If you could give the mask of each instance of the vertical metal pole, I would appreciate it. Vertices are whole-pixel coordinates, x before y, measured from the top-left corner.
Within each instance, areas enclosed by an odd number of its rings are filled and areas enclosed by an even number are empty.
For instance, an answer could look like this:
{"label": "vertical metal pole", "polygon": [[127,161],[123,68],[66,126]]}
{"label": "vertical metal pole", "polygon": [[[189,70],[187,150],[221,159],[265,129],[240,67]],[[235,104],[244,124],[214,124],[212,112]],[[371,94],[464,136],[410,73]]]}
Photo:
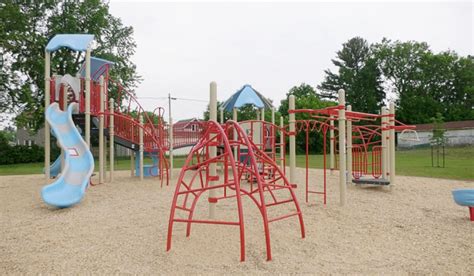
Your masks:
{"label": "vertical metal pole", "polygon": [[220,123],[223,124],[224,122],[224,111],[222,107],[220,109],[219,107],[220,113]]}
{"label": "vertical metal pole", "polygon": [[[290,183],[295,185],[296,181],[296,153],[295,132],[295,114],[290,112],[289,117],[289,128],[290,134],[289,138],[290,142]],[[295,110],[295,96],[290,94],[289,99],[289,110]]]}
{"label": "vertical metal pole", "polygon": [[140,180],[143,180],[144,176],[143,162],[144,156],[144,151],[143,132],[143,117],[141,114],[139,117],[140,128],[139,129],[139,164],[140,176]]}
{"label": "vertical metal pole", "polygon": [[275,108],[272,108],[271,111],[271,122],[274,126],[275,122]]}
{"label": "vertical metal pole", "polygon": [[390,129],[389,134],[390,164],[390,184],[394,186],[396,178],[395,171],[396,168],[395,163],[395,111],[395,107],[393,102],[391,102],[389,106],[389,111]]}
{"label": "vertical metal pole", "polygon": [[[44,135],[45,139],[44,144],[44,148],[45,152],[44,161],[45,175],[47,183],[50,181],[50,150],[51,152],[50,145],[50,125],[45,118]],[[50,54],[48,51],[45,51],[45,112],[48,108],[50,103]]]}
{"label": "vertical metal pole", "polygon": [[[233,110],[233,121],[238,122],[238,112],[237,108],[234,107]],[[238,161],[238,157],[237,148],[235,145],[234,150],[234,159],[237,163]],[[237,140],[237,132],[235,129],[233,135],[235,140],[236,138]]]}
{"label": "vertical metal pole", "polygon": [[90,79],[91,71],[91,50],[89,47],[86,51],[86,71],[85,80],[86,84],[85,91],[85,139],[86,143],[90,149],[90,107],[91,85],[91,77]]}
{"label": "vertical metal pole", "polygon": [[444,149],[444,141],[443,144],[443,167],[444,169],[445,161],[445,155],[444,152],[445,154]]}
{"label": "vertical metal pole", "polygon": [[[224,124],[224,111],[222,107],[219,107],[220,115],[220,124]],[[221,161],[219,170],[222,172],[224,171],[224,162],[222,162]]]}
{"label": "vertical metal pole", "polygon": [[438,144],[437,147],[437,166],[439,169],[440,165],[440,156],[439,158],[440,152],[440,144]]}
{"label": "vertical metal pole", "polygon": [[105,174],[104,169],[104,113],[103,115],[104,109],[104,78],[102,75],[100,78],[100,105],[99,126],[99,183],[103,183]]}
{"label": "vertical metal pole", "polygon": [[338,117],[339,145],[339,178],[340,194],[340,206],[344,206],[346,202],[346,157],[345,153],[346,149],[346,131],[345,127],[346,122],[345,113],[345,93],[343,89],[338,90],[339,102],[340,107]]}
{"label": "vertical metal pole", "polygon": [[261,121],[265,121],[265,108],[261,108],[261,119],[260,117]]}
{"label": "vertical metal pole", "polygon": [[[60,90],[56,92],[59,93],[61,93],[61,87],[63,88],[62,90],[63,96],[63,100],[62,104],[63,108],[63,111],[66,111],[68,107],[67,104],[67,89],[66,91],[64,85],[60,83],[59,88],[60,86]],[[61,169],[64,168],[65,168],[65,153],[63,148],[61,148],[61,152],[60,156],[61,160]],[[56,78],[54,75],[54,79],[56,80]],[[60,100],[60,97],[59,98]]]}
{"label": "vertical metal pole", "polygon": [[[103,141],[104,149],[104,154],[103,152],[104,157],[103,166],[104,166],[103,173],[103,181],[106,182],[106,176],[108,164],[107,163],[107,149],[108,141],[107,137],[104,132],[104,135]],[[105,131],[105,126],[104,127],[104,131]],[[105,123],[103,124],[105,125]],[[104,103],[105,105],[105,102]]]}
{"label": "vertical metal pole", "polygon": [[[352,184],[352,133],[353,135],[352,126],[352,122],[351,120],[347,120],[347,133],[346,131],[347,139],[347,175],[347,179],[346,179],[348,184]],[[347,111],[351,113],[352,109],[351,105],[347,105]]]}
{"label": "vertical metal pole", "polygon": [[280,164],[281,170],[283,173],[285,169],[284,166],[285,151],[284,144],[284,123],[283,116],[280,116]]}
{"label": "vertical metal pole", "polygon": [[135,149],[131,149],[130,151],[131,153],[130,157],[131,155],[130,161],[131,161],[130,165],[131,163],[131,175],[132,177],[135,176],[135,157],[136,151]]}
{"label": "vertical metal pole", "polygon": [[387,121],[388,121],[386,115],[387,115],[387,111],[385,107],[382,107],[381,112],[382,116],[381,121],[381,135],[382,159],[382,177],[383,179],[387,179],[387,172],[389,157],[388,159],[387,134],[387,130],[388,126]]}
{"label": "vertical metal pole", "polygon": [[[217,121],[217,86],[216,82],[210,82],[210,112],[209,117],[211,121]],[[217,175],[216,166],[216,162],[209,163],[209,176],[213,177]],[[209,200],[209,218],[215,218],[215,204]],[[209,146],[209,159],[216,157],[216,146]],[[209,192],[209,198],[215,198],[215,189],[211,189]],[[213,181],[209,181],[209,186],[213,186],[217,184],[216,181],[212,180]],[[211,134],[211,141],[217,134]]]}
{"label": "vertical metal pole", "polygon": [[431,145],[431,159],[432,167],[434,167],[434,158],[433,149],[433,145]]}
{"label": "vertical metal pole", "polygon": [[331,174],[332,174],[335,167],[335,145],[334,126],[334,116],[330,116],[330,170]]}
{"label": "vertical metal pole", "polygon": [[114,118],[114,102],[112,98],[109,101],[109,110],[110,114],[109,123],[109,132],[110,152],[109,156],[110,162],[110,182],[113,182],[114,168]]}
{"label": "vertical metal pole", "polygon": [[174,160],[174,151],[173,153],[174,147],[174,141],[173,124],[171,108],[171,96],[169,92],[168,96],[169,104],[169,148],[170,168],[170,173],[171,179],[173,178]]}

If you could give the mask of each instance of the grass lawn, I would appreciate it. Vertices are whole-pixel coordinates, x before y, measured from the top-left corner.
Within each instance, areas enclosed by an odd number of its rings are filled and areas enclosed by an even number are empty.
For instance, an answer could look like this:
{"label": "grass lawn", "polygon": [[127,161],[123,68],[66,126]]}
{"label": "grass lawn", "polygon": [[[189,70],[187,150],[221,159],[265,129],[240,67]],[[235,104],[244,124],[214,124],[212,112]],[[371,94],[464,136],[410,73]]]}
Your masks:
{"label": "grass lawn", "polygon": [[[396,152],[396,171],[398,175],[415,176],[468,180],[474,180],[474,147],[461,147],[459,148],[446,148],[445,153],[445,168],[437,168],[431,166],[431,149],[422,149],[399,151]],[[311,155],[309,158],[309,168],[323,168],[323,155]],[[296,162],[298,167],[305,167],[305,155],[298,155]],[[329,169],[329,155],[327,158],[327,166]]]}
{"label": "grass lawn", "polygon": [[[446,148],[446,168],[433,168],[431,165],[431,149],[421,149],[406,151],[397,151],[396,158],[396,170],[398,175],[417,176],[467,180],[474,180],[474,147],[464,147],[460,148]],[[31,163],[27,164],[0,165],[0,175],[10,175],[33,174],[42,173],[43,167],[43,163]],[[323,168],[323,155],[311,155],[309,158],[310,168]],[[131,165],[129,159],[117,159],[114,167],[118,170],[129,170]],[[184,156],[174,158],[174,167],[179,169],[183,165],[185,158]],[[297,167],[305,167],[305,155],[297,155]],[[145,164],[151,164],[151,161],[145,159]],[[329,167],[329,156],[327,162]],[[96,171],[98,167],[96,162]]]}

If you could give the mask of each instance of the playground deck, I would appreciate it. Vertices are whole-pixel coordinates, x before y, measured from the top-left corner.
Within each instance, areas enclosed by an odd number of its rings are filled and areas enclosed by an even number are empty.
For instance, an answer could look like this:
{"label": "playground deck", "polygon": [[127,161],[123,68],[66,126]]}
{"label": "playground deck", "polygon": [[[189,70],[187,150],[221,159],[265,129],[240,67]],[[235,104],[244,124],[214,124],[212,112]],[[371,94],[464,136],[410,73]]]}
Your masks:
{"label": "playground deck", "polygon": [[[72,208],[54,211],[41,201],[39,192],[44,180],[43,175],[0,176],[0,256],[0,273],[29,274],[45,273],[100,274],[124,273],[139,274],[190,274],[194,272],[218,274],[293,273],[405,274],[440,274],[455,273],[467,275],[474,273],[473,258],[474,246],[472,242],[473,229],[465,209],[458,206],[452,201],[451,192],[453,188],[472,187],[474,182],[399,176],[397,184],[391,191],[375,187],[348,187],[348,204],[343,208],[338,206],[337,174],[328,177],[328,207],[323,207],[321,197],[312,194],[309,204],[304,203],[304,190],[302,184],[296,191],[305,217],[306,239],[300,239],[297,220],[284,220],[271,225],[273,254],[273,262],[266,262],[262,223],[257,209],[247,198],[243,202],[246,221],[247,262],[239,262],[238,228],[215,225],[194,225],[190,239],[185,239],[185,225],[176,225],[171,252],[165,251],[169,211],[175,184],[159,189],[159,180],[147,179],[142,182],[129,176],[130,172],[120,171],[113,183],[90,187],[82,203]],[[219,212],[220,209],[235,210],[235,200],[218,202],[217,215],[223,218],[232,218],[235,212]],[[321,179],[322,170],[310,170],[310,179]],[[299,182],[304,183],[304,169],[297,169]],[[200,210],[207,215],[207,205],[204,200]]]}

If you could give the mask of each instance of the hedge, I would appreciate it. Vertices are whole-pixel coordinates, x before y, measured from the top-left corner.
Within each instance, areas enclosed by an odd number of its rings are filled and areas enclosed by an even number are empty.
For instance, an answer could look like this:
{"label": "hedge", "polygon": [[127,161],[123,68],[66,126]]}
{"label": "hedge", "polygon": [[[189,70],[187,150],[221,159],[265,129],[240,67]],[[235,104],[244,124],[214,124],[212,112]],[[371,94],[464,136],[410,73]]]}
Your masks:
{"label": "hedge", "polygon": [[[44,161],[44,148],[36,145],[29,146],[21,145],[9,146],[11,145],[0,143],[0,165],[4,165],[22,163],[31,163],[40,162]],[[53,161],[60,153],[58,147],[52,147],[51,157],[53,157],[51,160]]]}

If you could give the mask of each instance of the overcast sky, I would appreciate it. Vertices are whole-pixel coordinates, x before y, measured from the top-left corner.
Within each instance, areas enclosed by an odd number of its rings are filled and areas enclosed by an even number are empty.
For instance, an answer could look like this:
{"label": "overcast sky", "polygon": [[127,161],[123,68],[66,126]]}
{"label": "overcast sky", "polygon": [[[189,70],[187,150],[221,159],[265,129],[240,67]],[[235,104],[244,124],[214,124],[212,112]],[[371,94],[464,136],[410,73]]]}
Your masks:
{"label": "overcast sky", "polygon": [[[277,107],[290,88],[303,82],[315,86],[323,80],[325,69],[332,68],[331,60],[344,42],[355,36],[361,36],[371,43],[378,42],[384,37],[394,40],[414,40],[427,42],[435,52],[451,49],[462,55],[473,54],[473,5],[471,1],[434,3],[426,2],[414,3],[410,2],[388,3],[363,2],[311,3],[155,3],[119,2],[111,1],[110,12],[115,16],[122,18],[124,24],[133,26],[138,46],[133,60],[137,66],[138,72],[144,79],[137,89],[136,93],[144,107],[151,110],[158,105],[167,107],[167,100],[142,99],[145,97],[167,97],[169,92],[174,97],[197,99],[207,101],[209,96],[209,83],[216,80],[218,87],[218,99],[223,101],[245,84],[250,84],[265,96],[273,100]],[[173,121],[194,117],[201,117],[207,102],[177,100],[173,102]]]}

